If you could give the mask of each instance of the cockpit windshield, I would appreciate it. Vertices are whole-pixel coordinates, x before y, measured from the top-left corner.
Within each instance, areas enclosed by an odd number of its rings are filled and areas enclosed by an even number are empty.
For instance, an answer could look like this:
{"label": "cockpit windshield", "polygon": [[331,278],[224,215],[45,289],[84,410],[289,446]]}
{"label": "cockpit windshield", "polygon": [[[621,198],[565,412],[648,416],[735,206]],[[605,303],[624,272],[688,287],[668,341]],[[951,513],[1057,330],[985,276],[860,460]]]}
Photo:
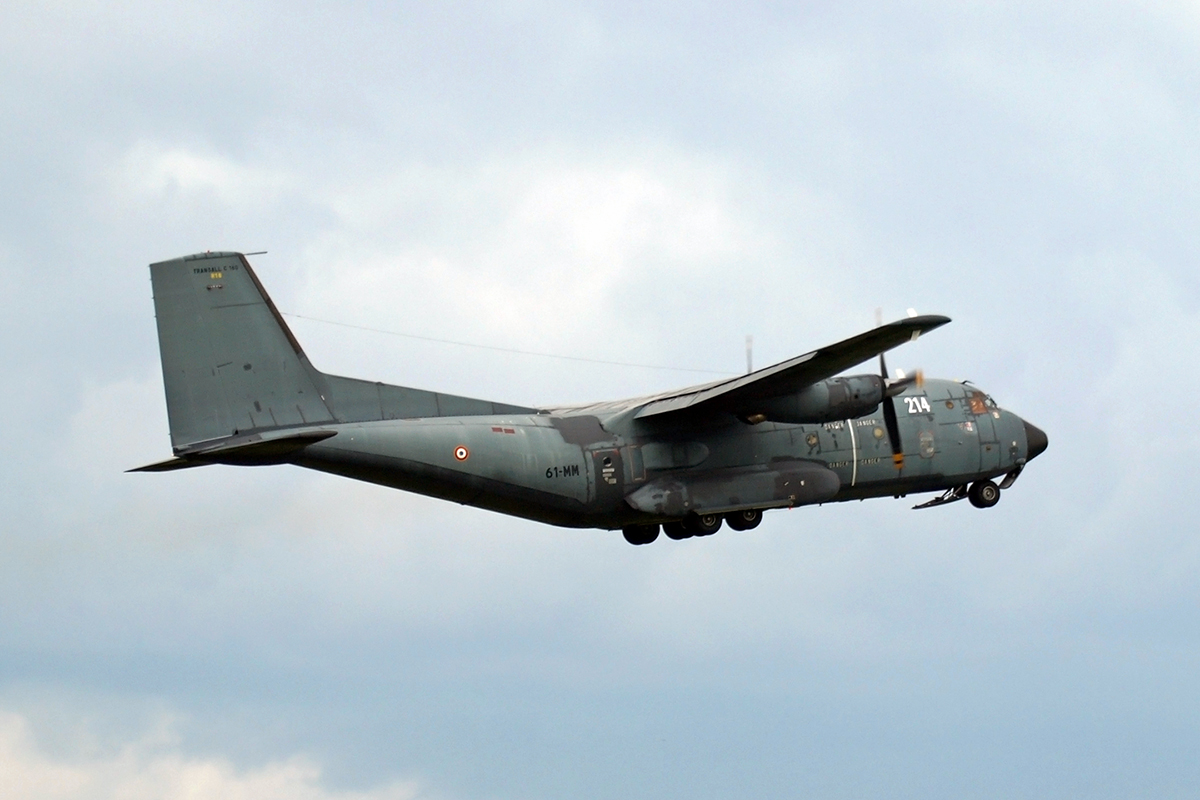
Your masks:
{"label": "cockpit windshield", "polygon": [[991,396],[982,391],[976,390],[970,393],[967,398],[971,412],[975,414],[984,414],[998,407]]}

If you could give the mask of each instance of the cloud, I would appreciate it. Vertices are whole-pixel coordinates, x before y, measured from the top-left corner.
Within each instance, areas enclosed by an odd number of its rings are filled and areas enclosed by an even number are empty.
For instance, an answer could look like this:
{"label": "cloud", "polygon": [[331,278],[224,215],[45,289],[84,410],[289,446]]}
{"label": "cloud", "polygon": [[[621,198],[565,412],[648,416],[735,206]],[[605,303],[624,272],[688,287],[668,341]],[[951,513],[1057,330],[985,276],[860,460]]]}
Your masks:
{"label": "cloud", "polygon": [[25,800],[413,800],[426,795],[415,782],[398,781],[363,791],[344,791],[325,786],[321,766],[302,756],[272,762],[241,770],[225,758],[191,756],[183,752],[167,718],[138,740],[90,749],[104,751],[69,754],[52,753],[39,746],[25,717],[11,712],[0,712],[0,785],[5,796]]}
{"label": "cloud", "polygon": [[499,157],[472,168],[386,170],[378,182],[341,187],[331,201],[341,222],[336,230],[312,245],[308,260],[320,277],[307,300],[342,305],[360,302],[364,291],[427,296],[454,315],[469,307],[480,328],[505,329],[522,339],[531,324],[543,324],[561,336],[566,318],[578,320],[574,330],[586,330],[590,316],[619,310],[621,294],[638,291],[640,278],[652,277],[657,283],[639,286],[645,294],[661,294],[664,281],[687,282],[733,258],[755,256],[754,223],[736,212],[728,167],[687,152],[657,152],[653,164],[646,150],[597,159],[549,151],[522,158]]}
{"label": "cloud", "polygon": [[[704,321],[714,313],[724,320],[786,314],[780,303],[764,307],[752,279],[726,291],[719,305],[711,288],[724,283],[733,264],[754,275],[766,272],[779,247],[752,207],[742,202],[746,184],[755,182],[734,164],[698,151],[644,142],[587,154],[550,146],[521,154],[497,154],[470,164],[435,166],[401,162],[378,164],[374,175],[345,175],[335,182],[311,175],[307,197],[337,221],[293,248],[302,274],[279,272],[274,255],[256,260],[268,289],[285,311],[383,330],[605,360],[737,371],[742,335],[727,337],[728,363],[698,356],[682,340],[661,335],[666,328],[705,338],[713,328]],[[399,383],[539,403],[603,399],[696,382],[702,375],[641,373],[445,348],[319,326],[300,320],[293,325],[313,360],[324,369]]]}
{"label": "cloud", "polygon": [[283,193],[295,190],[296,179],[285,171],[241,162],[227,156],[178,144],[170,145],[143,139],[130,147],[119,159],[112,176],[114,194],[142,204],[203,199],[230,207],[236,210],[260,206],[280,197]]}

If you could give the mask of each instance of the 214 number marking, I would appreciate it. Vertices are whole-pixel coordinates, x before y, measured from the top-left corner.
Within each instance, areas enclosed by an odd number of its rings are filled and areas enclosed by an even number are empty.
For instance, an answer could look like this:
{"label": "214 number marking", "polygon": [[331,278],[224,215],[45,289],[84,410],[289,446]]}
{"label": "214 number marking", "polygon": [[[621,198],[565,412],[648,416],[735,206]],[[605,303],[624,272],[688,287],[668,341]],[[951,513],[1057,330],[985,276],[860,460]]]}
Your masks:
{"label": "214 number marking", "polygon": [[907,397],[903,398],[907,405],[908,414],[932,413],[930,405],[926,397],[920,396],[918,397]]}

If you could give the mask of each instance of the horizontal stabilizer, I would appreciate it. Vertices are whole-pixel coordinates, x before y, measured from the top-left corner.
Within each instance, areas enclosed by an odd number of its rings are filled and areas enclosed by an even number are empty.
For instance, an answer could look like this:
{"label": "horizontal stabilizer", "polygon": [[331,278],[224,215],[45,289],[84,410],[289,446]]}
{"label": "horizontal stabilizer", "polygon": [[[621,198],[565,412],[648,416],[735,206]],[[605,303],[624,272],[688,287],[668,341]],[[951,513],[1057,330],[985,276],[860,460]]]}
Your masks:
{"label": "horizontal stabilizer", "polygon": [[737,378],[693,388],[649,403],[638,412],[637,419],[684,411],[723,411],[737,414],[765,399],[774,398],[797,392],[817,382],[828,378],[951,321],[947,316],[925,315],[899,320],[831,345]]}
{"label": "horizontal stabilizer", "polygon": [[277,431],[229,438],[221,441],[204,443],[192,449],[180,452],[179,457],[133,469],[128,472],[163,472],[215,463],[239,465],[263,465],[285,463],[289,456],[316,442],[335,436],[337,431],[327,430],[309,430],[296,432]]}
{"label": "horizontal stabilizer", "polygon": [[203,466],[211,462],[193,460],[186,458],[172,458],[167,460],[127,470],[125,472],[164,472]]}

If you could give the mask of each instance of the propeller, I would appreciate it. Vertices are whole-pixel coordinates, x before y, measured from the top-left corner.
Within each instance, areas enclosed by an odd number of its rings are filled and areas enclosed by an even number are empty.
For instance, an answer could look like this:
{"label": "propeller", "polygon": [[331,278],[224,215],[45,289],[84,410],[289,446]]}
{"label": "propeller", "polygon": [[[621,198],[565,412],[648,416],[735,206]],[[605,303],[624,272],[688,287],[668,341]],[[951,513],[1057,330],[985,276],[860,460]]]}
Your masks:
{"label": "propeller", "polygon": [[894,404],[894,398],[890,391],[892,387],[887,376],[886,360],[881,352],[880,356],[881,374],[884,384],[884,397],[882,402],[883,414],[887,432],[893,453],[893,462],[897,470],[902,469],[904,460],[903,449],[901,444],[897,416]]}
{"label": "propeller", "polygon": [[[897,377],[893,379],[889,377],[884,353],[880,353],[880,369],[884,392],[882,407],[885,425],[893,453],[893,462],[897,470],[902,469],[904,461],[903,448],[900,436],[897,414],[893,397],[902,393],[910,386],[914,384],[919,387],[923,385],[923,371],[917,370],[910,375],[898,369]],[[882,324],[882,310],[876,309],[877,324]],[[910,311],[910,317],[915,312]]]}

